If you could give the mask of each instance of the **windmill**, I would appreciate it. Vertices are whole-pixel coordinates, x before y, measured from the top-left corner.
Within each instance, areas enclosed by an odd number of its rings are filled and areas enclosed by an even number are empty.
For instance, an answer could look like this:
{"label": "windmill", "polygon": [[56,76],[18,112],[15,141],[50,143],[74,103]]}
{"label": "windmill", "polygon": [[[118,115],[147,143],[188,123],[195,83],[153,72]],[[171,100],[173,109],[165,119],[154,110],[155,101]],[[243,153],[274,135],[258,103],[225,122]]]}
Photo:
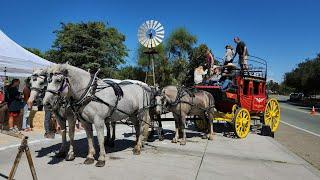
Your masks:
{"label": "windmill", "polygon": [[[155,87],[155,74],[154,59],[154,55],[158,53],[155,49],[156,45],[157,46],[163,41],[164,37],[164,28],[161,24],[161,23],[155,20],[148,20],[142,24],[139,28],[138,33],[138,39],[141,45],[142,45],[147,48],[148,48],[148,51],[143,52],[148,55],[149,63],[151,62],[152,70],[153,84]],[[147,82],[148,76],[148,71],[146,74],[145,82]]]}

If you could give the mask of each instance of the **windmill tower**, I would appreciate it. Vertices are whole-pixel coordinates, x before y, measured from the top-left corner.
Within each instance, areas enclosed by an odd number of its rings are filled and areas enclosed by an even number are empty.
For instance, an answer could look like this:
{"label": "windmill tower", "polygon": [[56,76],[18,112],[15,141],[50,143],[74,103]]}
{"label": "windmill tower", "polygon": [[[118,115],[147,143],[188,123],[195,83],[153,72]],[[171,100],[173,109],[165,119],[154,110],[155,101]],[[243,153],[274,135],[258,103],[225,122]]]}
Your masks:
{"label": "windmill tower", "polygon": [[[164,28],[161,24],[161,23],[155,20],[148,20],[142,24],[139,28],[138,33],[138,39],[141,45],[142,45],[147,48],[148,48],[148,51],[143,52],[148,55],[149,64],[151,61],[151,65],[152,73],[147,71],[145,81],[146,83],[148,79],[148,76],[152,76],[154,86],[156,85],[155,80],[155,74],[154,59],[154,55],[157,54],[155,47],[157,46],[163,41],[164,37]],[[150,72],[150,68],[149,66],[149,70]]]}

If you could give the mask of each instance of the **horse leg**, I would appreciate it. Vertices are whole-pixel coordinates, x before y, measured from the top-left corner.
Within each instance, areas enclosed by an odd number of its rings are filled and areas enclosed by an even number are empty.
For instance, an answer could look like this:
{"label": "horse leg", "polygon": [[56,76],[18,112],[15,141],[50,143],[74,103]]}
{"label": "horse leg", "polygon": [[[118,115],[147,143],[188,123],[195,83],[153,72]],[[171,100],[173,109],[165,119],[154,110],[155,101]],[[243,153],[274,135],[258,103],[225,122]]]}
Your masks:
{"label": "horse leg", "polygon": [[[203,115],[199,115],[199,119],[200,118],[202,122],[203,120],[206,124],[208,121],[208,116],[207,118],[206,114],[201,114]],[[209,132],[201,132],[202,136],[202,139],[208,139],[207,133]],[[208,130],[203,130],[206,131]]]}
{"label": "horse leg", "polygon": [[209,140],[213,140],[214,136],[213,125],[213,121],[214,115],[213,117],[213,112],[209,112],[207,120],[208,120],[209,128],[208,135],[207,136]]}
{"label": "horse leg", "polygon": [[98,117],[95,117],[94,122],[94,124],[96,129],[99,145],[100,150],[99,155],[98,162],[94,165],[97,167],[103,167],[105,164],[105,155],[106,153],[104,145],[104,129],[105,123],[104,125],[104,120]]}
{"label": "horse leg", "polygon": [[116,134],[116,122],[111,122],[112,130],[112,135],[111,140],[109,146],[110,147],[114,147],[115,145],[114,141],[115,143]]}
{"label": "horse leg", "polygon": [[141,124],[137,118],[134,123],[135,130],[136,134],[136,144],[133,150],[133,154],[135,155],[139,155],[141,152],[141,148],[142,144],[140,147],[139,140],[141,131],[140,124]]}
{"label": "horse leg", "polygon": [[143,141],[146,141],[148,137],[149,133],[149,131],[151,120],[150,114],[148,110],[145,110],[142,117],[144,119],[141,122],[142,134],[140,135],[144,136],[142,138]]}
{"label": "horse leg", "polygon": [[134,148],[133,152],[135,155],[139,155],[141,153],[142,143],[142,142],[147,135],[148,133],[150,121],[149,111],[148,110],[144,110],[143,112],[139,114],[137,120],[135,124],[136,136],[136,145]]}
{"label": "horse leg", "polygon": [[182,132],[182,138],[180,142],[180,145],[186,145],[186,129],[185,131],[186,127],[186,117],[183,113],[181,119],[180,124],[180,128]]}
{"label": "horse leg", "polygon": [[110,135],[111,137],[110,133],[111,135],[110,121],[106,121],[108,122],[105,122],[105,124],[107,131],[107,135],[105,141],[105,145],[108,145],[110,140]]}
{"label": "horse leg", "polygon": [[61,158],[65,158],[67,154],[67,148],[66,131],[66,121],[61,119],[60,119],[58,115],[54,116],[56,117],[57,121],[59,124],[61,128],[62,144],[59,150],[55,155],[56,157]]}
{"label": "horse leg", "polygon": [[69,150],[67,155],[65,159],[67,161],[73,161],[75,159],[74,150],[74,145],[75,145],[74,141],[74,137],[75,129],[76,119],[74,119],[73,115],[67,115],[67,117],[69,128],[69,137],[70,141]]}
{"label": "horse leg", "polygon": [[180,118],[178,114],[177,116],[174,112],[173,117],[174,115],[175,125],[175,136],[172,140],[172,143],[177,143],[178,142],[179,134],[179,126]]}
{"label": "horse leg", "polygon": [[84,164],[92,164],[94,163],[94,159],[95,151],[93,143],[93,133],[92,124],[85,122],[87,121],[83,121],[81,122],[84,127],[85,130],[87,135],[88,147],[88,152],[85,162],[84,160]]}
{"label": "horse leg", "polygon": [[159,131],[158,129],[159,133],[159,140],[162,141],[164,140],[164,132],[162,126],[161,115],[157,115],[158,124],[159,126]]}

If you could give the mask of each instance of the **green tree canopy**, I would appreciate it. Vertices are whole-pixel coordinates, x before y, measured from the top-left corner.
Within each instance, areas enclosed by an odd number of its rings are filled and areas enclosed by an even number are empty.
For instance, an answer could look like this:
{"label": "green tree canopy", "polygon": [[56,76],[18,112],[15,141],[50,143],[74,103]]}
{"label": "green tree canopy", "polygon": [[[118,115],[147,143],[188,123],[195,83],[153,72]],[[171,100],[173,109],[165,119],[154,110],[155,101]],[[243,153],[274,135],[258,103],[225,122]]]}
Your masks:
{"label": "green tree canopy", "polygon": [[84,22],[80,23],[66,23],[68,24],[61,23],[61,28],[55,31],[56,39],[53,44],[52,49],[46,53],[47,58],[52,61],[58,63],[62,63],[69,62],[70,64],[83,69],[92,68],[98,65],[102,70],[100,74],[103,76],[110,76],[109,71],[116,69],[118,65],[125,62],[124,58],[128,55],[126,46],[124,44],[125,36],[116,29],[112,27],[108,27],[102,22],[89,22],[85,23]]}
{"label": "green tree canopy", "polygon": [[45,54],[43,52],[42,53],[40,49],[34,48],[24,47],[25,49],[34,54],[42,58],[45,58]]}
{"label": "green tree canopy", "polygon": [[320,75],[319,71],[320,67],[320,55],[319,53],[316,57],[312,59],[308,59],[303,62],[299,63],[296,68],[291,71],[292,72],[285,73],[284,78],[284,84],[287,86],[295,89],[295,91],[303,92],[306,94],[311,94],[320,89]]}
{"label": "green tree canopy", "polygon": [[189,32],[186,28],[181,28],[183,27],[175,29],[175,30],[169,35],[165,45],[166,47],[166,52],[170,53],[169,54],[169,58],[171,58],[177,56],[186,60],[189,58],[190,54],[192,51],[193,47],[196,43],[197,41],[197,37]]}

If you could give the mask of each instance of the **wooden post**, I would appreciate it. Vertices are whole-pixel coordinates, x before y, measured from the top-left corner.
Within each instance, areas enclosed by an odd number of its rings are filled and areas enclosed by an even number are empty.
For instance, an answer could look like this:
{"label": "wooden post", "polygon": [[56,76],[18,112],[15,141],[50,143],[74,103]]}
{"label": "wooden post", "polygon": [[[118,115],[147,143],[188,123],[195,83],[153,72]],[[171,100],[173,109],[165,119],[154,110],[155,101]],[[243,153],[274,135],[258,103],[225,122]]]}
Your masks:
{"label": "wooden post", "polygon": [[28,136],[24,136],[21,134],[11,135],[13,134],[7,134],[9,135],[20,138],[22,137],[21,146],[20,144],[19,150],[15,159],[13,166],[11,170],[8,178],[9,180],[13,180],[15,174],[20,161],[23,153],[24,151],[26,154],[29,166],[33,179],[34,180],[38,180],[37,177],[34,165],[32,159],[32,158],[29,147],[28,146]]}

